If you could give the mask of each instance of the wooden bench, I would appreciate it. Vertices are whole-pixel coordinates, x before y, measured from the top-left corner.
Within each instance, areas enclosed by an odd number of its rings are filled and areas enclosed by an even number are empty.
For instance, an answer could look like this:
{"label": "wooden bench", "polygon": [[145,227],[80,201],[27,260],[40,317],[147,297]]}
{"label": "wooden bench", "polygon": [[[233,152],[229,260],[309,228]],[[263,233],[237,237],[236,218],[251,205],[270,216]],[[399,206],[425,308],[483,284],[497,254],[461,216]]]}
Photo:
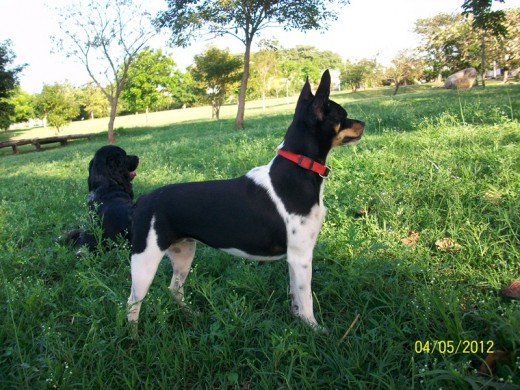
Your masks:
{"label": "wooden bench", "polygon": [[46,144],[55,143],[59,142],[62,146],[66,145],[67,141],[75,139],[88,139],[92,137],[92,134],[77,134],[73,135],[55,136],[51,137],[39,138],[28,139],[12,140],[0,142],[0,148],[9,147],[13,149],[14,155],[19,153],[18,147],[22,145],[26,145],[31,144],[35,146],[37,151],[41,151],[41,145]]}

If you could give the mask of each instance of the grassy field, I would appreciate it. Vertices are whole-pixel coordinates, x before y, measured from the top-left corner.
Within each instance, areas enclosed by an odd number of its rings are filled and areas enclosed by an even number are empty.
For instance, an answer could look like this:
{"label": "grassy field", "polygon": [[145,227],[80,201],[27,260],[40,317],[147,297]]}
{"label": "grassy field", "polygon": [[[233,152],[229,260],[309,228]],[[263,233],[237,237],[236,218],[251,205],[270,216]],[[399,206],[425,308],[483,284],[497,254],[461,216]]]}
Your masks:
{"label": "grassy field", "polygon": [[[149,127],[157,127],[190,121],[201,120],[206,120],[211,118],[212,107],[208,106],[203,106],[184,109],[158,112],[146,114],[143,113],[118,117],[115,123],[115,128],[131,129]],[[50,137],[58,135],[79,134],[95,134],[107,131],[108,118],[95,118],[97,119],[71,122],[67,125],[58,133],[54,127],[37,127],[26,129],[22,128],[5,132],[0,132],[0,142],[7,140],[28,139]],[[270,108],[268,113],[283,112],[294,108],[298,96],[291,96],[291,97],[266,100],[265,106]],[[234,118],[236,114],[236,106],[232,105],[226,105],[221,108],[221,118]],[[262,101],[253,101],[247,103],[247,108],[248,112],[254,114],[262,111]],[[30,149],[35,147],[26,147]]]}
{"label": "grassy field", "polygon": [[[283,261],[265,264],[238,259],[201,245],[186,284],[187,299],[198,315],[186,315],[169,296],[170,265],[163,261],[141,312],[139,338],[133,338],[126,324],[126,302],[129,291],[129,250],[122,245],[77,260],[71,249],[55,242],[56,237],[86,220],[87,165],[95,150],[106,143],[106,134],[99,134],[89,141],[74,141],[67,147],[45,146],[41,154],[28,147],[15,157],[8,148],[0,150],[0,309],[0,388],[38,388],[299,389],[513,389],[520,385],[520,301],[503,297],[499,290],[520,277],[520,85],[496,86],[466,91],[444,91],[426,87],[410,88],[392,98],[390,89],[335,94],[333,99],[345,106],[353,118],[367,121],[365,137],[357,146],[334,151],[329,161],[334,171],[326,183],[325,202],[329,211],[315,251],[313,284],[316,316],[329,333],[317,333],[290,315],[287,266]],[[294,106],[283,101],[264,112],[252,106],[246,113],[247,131],[233,131],[233,108],[218,122],[195,118],[182,122],[180,112],[171,112],[170,124],[118,129],[116,143],[142,159],[133,187],[137,196],[169,182],[233,177],[270,160],[291,119]],[[477,372],[491,350],[505,352],[488,376]]]}

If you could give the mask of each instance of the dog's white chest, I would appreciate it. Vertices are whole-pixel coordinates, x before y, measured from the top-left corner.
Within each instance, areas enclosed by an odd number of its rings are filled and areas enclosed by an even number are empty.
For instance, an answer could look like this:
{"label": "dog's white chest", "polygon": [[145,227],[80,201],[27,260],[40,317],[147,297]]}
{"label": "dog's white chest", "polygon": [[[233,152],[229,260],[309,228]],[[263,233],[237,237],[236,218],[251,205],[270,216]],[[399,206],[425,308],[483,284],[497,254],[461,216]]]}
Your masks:
{"label": "dog's white chest", "polygon": [[305,248],[310,248],[310,251],[314,247],[326,213],[326,209],[323,205],[322,199],[323,187],[323,183],[320,192],[319,203],[312,207],[308,215],[300,215],[287,212],[282,200],[276,193],[274,189],[269,174],[271,162],[269,165],[258,167],[253,169],[245,175],[253,180],[256,184],[266,189],[268,194],[274,203],[278,212],[284,221],[287,232],[287,242],[288,248],[292,247]]}

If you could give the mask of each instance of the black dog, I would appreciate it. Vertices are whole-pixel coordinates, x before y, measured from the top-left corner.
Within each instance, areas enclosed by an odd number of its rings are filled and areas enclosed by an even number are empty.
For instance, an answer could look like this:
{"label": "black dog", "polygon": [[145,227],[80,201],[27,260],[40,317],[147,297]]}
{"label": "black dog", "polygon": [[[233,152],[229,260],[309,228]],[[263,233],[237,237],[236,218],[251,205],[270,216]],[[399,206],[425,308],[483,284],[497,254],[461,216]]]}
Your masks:
{"label": "black dog", "polygon": [[[131,216],[133,204],[133,191],[131,182],[136,175],[136,170],[139,163],[139,158],[133,155],[129,155],[120,147],[109,145],[98,149],[89,165],[88,188],[89,188],[88,201],[89,210],[98,217],[102,231],[102,242],[107,239],[116,240],[119,235],[129,241],[131,230]],[[90,250],[94,250],[99,243],[98,238],[90,229],[83,231],[76,230],[68,234],[68,238],[78,248],[85,246]]]}
{"label": "black dog", "polygon": [[139,199],[134,209],[131,264],[132,286],[129,299],[128,321],[137,321],[141,304],[147,293],[162,258],[166,252],[174,268],[170,288],[179,302],[183,305],[183,284],[189,272],[198,241],[238,256],[258,260],[274,260],[286,257],[289,266],[290,290],[293,313],[312,326],[318,326],[313,311],[313,301],[311,287],[313,250],[326,212],[323,202],[324,179],[330,170],[326,164],[327,156],[333,147],[355,143],[361,139],[365,123],[347,117],[347,112],[338,104],[329,99],[331,78],[326,70],[314,97],[308,80],[303,88],[296,107],[294,118],[276,155],[268,165],[255,168],[243,176],[234,179],[202,182],[173,184],[162,187]]}

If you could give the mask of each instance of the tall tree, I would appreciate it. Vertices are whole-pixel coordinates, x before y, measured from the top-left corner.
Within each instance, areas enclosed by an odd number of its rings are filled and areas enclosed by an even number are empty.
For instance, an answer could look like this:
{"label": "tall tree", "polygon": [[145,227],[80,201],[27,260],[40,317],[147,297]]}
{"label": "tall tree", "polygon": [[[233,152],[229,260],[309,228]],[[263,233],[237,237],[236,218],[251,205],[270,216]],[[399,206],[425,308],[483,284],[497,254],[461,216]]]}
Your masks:
{"label": "tall tree", "polygon": [[503,71],[503,81],[507,82],[509,71],[518,67],[520,67],[520,39],[517,38],[520,37],[520,8],[505,10],[506,16],[504,25],[507,29],[507,36],[512,38],[510,39],[492,39],[489,53]]}
{"label": "tall tree", "polygon": [[77,95],[81,109],[83,112],[82,114],[88,118],[93,119],[107,116],[109,113],[108,107],[107,100],[105,96],[99,87],[92,82],[90,82],[81,88],[77,93]]}
{"label": "tall tree", "polygon": [[284,59],[284,61],[292,61],[296,64],[298,83],[300,86],[308,77],[312,83],[317,83],[325,69],[341,69],[343,65],[341,57],[339,54],[328,51],[321,51],[316,47],[309,45],[298,45],[294,48],[280,50],[280,57]]}
{"label": "tall tree", "polygon": [[34,105],[35,105],[33,96],[26,92],[21,89],[19,85],[15,89],[13,95],[9,98],[9,102],[14,106],[14,112],[11,118],[11,123],[15,123],[26,122],[35,117]]}
{"label": "tall tree", "polygon": [[215,47],[209,47],[205,52],[194,57],[194,65],[191,71],[194,80],[199,84],[201,93],[204,94],[205,98],[212,106],[212,117],[219,119],[220,109],[231,87],[241,79],[240,69],[242,65],[241,59],[230,54],[228,50],[222,50]]}
{"label": "tall tree", "polygon": [[45,118],[48,124],[55,127],[58,133],[62,130],[64,126],[70,122],[74,118],[78,116],[80,112],[79,105],[75,97],[75,94],[72,86],[67,83],[61,84],[57,83],[52,85],[44,85],[41,92],[36,98],[36,105],[38,113]]}
{"label": "tall tree", "polygon": [[254,38],[264,29],[277,25],[282,27],[286,30],[296,29],[301,31],[326,29],[332,21],[337,19],[338,11],[334,4],[344,5],[349,3],[349,0],[226,0],[167,0],[168,10],[159,13],[158,18],[160,26],[167,27],[172,31],[171,41],[174,45],[185,46],[201,32],[217,36],[228,34],[240,40],[245,46],[242,77],[239,95],[237,115],[235,121],[235,127],[239,129],[244,128],[245,101],[250,68],[250,61],[251,49]]}
{"label": "tall tree", "polygon": [[293,85],[293,83],[298,77],[298,64],[296,61],[286,58],[280,54],[281,62],[279,66],[281,76],[284,83],[285,84],[286,96],[288,98],[290,94],[289,92]]}
{"label": "tall tree", "polygon": [[266,94],[269,89],[271,80],[276,76],[278,60],[278,41],[274,40],[261,40],[260,45],[260,50],[253,54],[254,68],[256,71],[259,82],[261,93],[263,110],[265,110],[266,104]]}
{"label": "tall tree", "polygon": [[58,51],[62,51],[68,56],[75,57],[86,69],[90,77],[101,90],[108,100],[110,107],[110,115],[108,125],[108,143],[115,143],[114,125],[119,98],[128,78],[128,69],[135,59],[137,54],[156,33],[152,25],[149,13],[143,11],[138,3],[133,0],[76,0],[59,10],[61,20],[59,25],[65,37],[56,39]]}
{"label": "tall tree", "polygon": [[15,112],[15,106],[7,100],[15,91],[18,81],[18,75],[23,69],[25,65],[17,66],[13,66],[13,63],[16,57],[10,47],[12,43],[8,40],[0,43],[0,128],[4,129],[8,129]]}
{"label": "tall tree", "polygon": [[466,20],[461,14],[447,14],[441,13],[430,18],[418,19],[415,23],[415,27],[414,31],[421,36],[421,44],[419,48],[423,54],[428,68],[428,79],[434,79],[438,82],[442,82],[443,72],[449,72],[451,73],[473,65],[473,60],[472,55],[476,40],[476,36],[472,28],[470,19]]}
{"label": "tall tree", "polygon": [[188,106],[193,105],[197,100],[195,83],[191,74],[192,73],[187,72],[183,73],[177,69],[172,76],[168,85],[167,90],[172,99],[171,105],[172,107],[185,108]]}
{"label": "tall tree", "polygon": [[[507,36],[507,29],[504,24],[505,20],[505,12],[500,10],[496,11],[492,11],[491,8],[493,0],[465,0],[462,6],[463,11],[462,14],[466,16],[473,15],[473,19],[472,26],[480,32],[481,38],[481,69],[482,85],[485,86],[486,58],[486,36],[490,35],[498,38]],[[504,0],[494,0],[499,2],[504,3]]]}
{"label": "tall tree", "polygon": [[137,55],[135,60],[128,70],[128,74],[129,80],[123,92],[123,98],[127,104],[128,109],[136,112],[141,111],[149,112],[149,110],[157,110],[158,108],[168,106],[171,99],[167,93],[176,65],[172,58],[164,54],[161,49],[153,50],[146,48]]}

